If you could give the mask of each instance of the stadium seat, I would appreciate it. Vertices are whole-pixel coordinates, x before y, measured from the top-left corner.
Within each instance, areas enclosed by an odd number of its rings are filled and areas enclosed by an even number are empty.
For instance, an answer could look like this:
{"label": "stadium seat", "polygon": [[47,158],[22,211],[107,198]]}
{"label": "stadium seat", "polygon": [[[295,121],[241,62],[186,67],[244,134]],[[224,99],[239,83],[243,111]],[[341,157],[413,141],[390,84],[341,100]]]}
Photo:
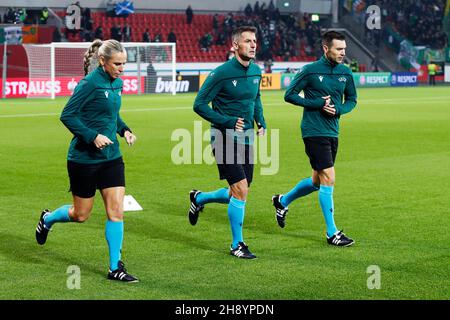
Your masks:
{"label": "stadium seat", "polygon": [[[110,38],[110,30],[113,25],[119,24],[123,27],[125,22],[131,26],[132,30],[132,41],[142,41],[142,35],[148,27],[150,31],[152,40],[157,32],[161,32],[164,43],[167,39],[168,33],[173,30],[177,38],[177,60],[181,62],[208,61],[222,61],[231,44],[229,40],[225,45],[212,45],[209,52],[203,53],[200,48],[199,43],[200,38],[207,32],[212,32],[213,14],[195,14],[191,25],[186,24],[186,17],[184,13],[136,13],[132,14],[125,19],[121,17],[107,17],[105,12],[91,12],[91,16],[93,20],[94,30],[100,25],[102,26],[105,38]],[[291,56],[290,61],[313,61],[316,57],[309,57],[302,48],[299,55],[295,57]],[[81,41],[79,33],[74,36],[70,35],[68,41]],[[222,25],[226,15],[219,15],[219,25]],[[64,19],[65,11],[57,11],[58,16]],[[282,57],[278,56],[273,58],[276,61],[283,61]],[[275,46],[280,43],[280,39],[278,35],[275,42]]]}

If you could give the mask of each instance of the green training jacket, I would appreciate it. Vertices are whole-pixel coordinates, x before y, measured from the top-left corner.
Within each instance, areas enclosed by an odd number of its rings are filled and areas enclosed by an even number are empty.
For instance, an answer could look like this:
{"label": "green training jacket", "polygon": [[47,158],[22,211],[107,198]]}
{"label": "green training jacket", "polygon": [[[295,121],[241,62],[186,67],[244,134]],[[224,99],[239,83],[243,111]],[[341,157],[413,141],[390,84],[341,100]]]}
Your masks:
{"label": "green training jacket", "polygon": [[[116,159],[121,156],[117,134],[123,137],[125,130],[130,130],[121,118],[119,112],[121,105],[121,94],[123,85],[123,81],[119,78],[113,79],[104,71],[102,67],[98,67],[79,82],[75,89],[73,94],[67,103],[62,112],[60,119],[74,136],[71,141],[68,153],[68,160],[79,163],[90,164],[95,164]],[[98,134],[102,134],[108,137],[114,143],[107,146],[101,150],[96,147],[93,142]]]}
{"label": "green training jacket", "polygon": [[[237,119],[244,118],[244,130],[253,130],[255,121],[258,127],[266,127],[260,96],[261,69],[255,63],[251,62],[249,66],[245,67],[234,57],[212,71],[208,76],[198,93],[194,103],[194,111],[203,118],[211,123],[211,127],[223,131],[227,129],[234,129]],[[212,108],[208,107],[211,101]]]}
{"label": "green training jacket", "polygon": [[[342,64],[336,64],[331,62],[324,56],[318,60],[303,67],[297,74],[285,93],[285,101],[304,108],[301,124],[302,137],[315,137],[319,136],[334,137],[338,137],[339,131],[339,120],[340,116],[351,111],[355,108],[357,101],[357,95],[352,73],[348,67]],[[322,111],[325,101],[321,97],[330,95],[331,99],[330,104],[334,104],[336,109],[336,116],[329,116]],[[298,95],[302,90],[304,93],[304,98]]]}

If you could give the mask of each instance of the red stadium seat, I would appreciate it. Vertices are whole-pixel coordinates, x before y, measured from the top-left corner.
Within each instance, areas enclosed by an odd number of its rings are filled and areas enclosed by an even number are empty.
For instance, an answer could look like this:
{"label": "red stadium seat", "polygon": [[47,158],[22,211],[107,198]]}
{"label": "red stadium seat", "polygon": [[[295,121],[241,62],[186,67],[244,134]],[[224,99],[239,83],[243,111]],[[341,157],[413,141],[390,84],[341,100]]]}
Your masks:
{"label": "red stadium seat", "polygon": [[[223,58],[231,45],[229,39],[225,45],[212,45],[209,52],[202,52],[199,45],[200,38],[207,32],[212,32],[212,28],[213,14],[195,14],[191,25],[186,24],[186,17],[184,13],[135,13],[129,16],[125,19],[120,17],[107,17],[105,12],[101,11],[97,12],[93,11],[91,15],[94,25],[94,30],[100,25],[102,26],[105,38],[110,38],[110,28],[115,24],[119,24],[123,27],[125,22],[131,26],[132,30],[132,41],[142,41],[142,35],[148,27],[150,31],[152,39],[157,32],[161,32],[165,42],[168,34],[172,29],[177,36],[177,59],[181,62],[210,61],[223,61]],[[302,47],[298,56],[292,56],[289,61],[314,61],[315,57],[308,56]],[[80,34],[74,36],[70,35],[68,41],[81,41]],[[219,25],[221,26],[226,17],[223,14],[219,16]],[[66,14],[65,11],[56,11],[57,15],[63,18]],[[283,61],[282,56],[275,56],[274,61]],[[277,36],[275,45],[280,42],[279,36]],[[240,17],[236,15],[235,19]],[[362,69],[366,66],[361,66]]]}

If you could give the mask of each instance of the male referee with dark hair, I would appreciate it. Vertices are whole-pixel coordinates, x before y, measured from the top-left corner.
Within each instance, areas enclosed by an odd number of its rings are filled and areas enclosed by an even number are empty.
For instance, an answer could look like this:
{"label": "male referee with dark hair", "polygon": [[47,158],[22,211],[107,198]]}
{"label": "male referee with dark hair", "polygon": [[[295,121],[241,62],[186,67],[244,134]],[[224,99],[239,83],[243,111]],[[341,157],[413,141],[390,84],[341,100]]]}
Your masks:
{"label": "male referee with dark hair", "polygon": [[[309,158],[312,169],[312,176],[302,180],[291,190],[285,194],[279,194],[272,197],[273,204],[275,208],[277,222],[281,228],[285,228],[285,219],[288,212],[288,205],[297,198],[305,196],[319,189],[319,200],[326,224],[326,236],[328,244],[338,246],[350,246],[355,242],[337,229],[334,220],[334,210],[333,193],[335,181],[335,172],[334,165],[338,147],[339,120],[341,116],[352,111],[355,107],[357,97],[351,69],[342,64],[345,56],[346,44],[344,35],[335,31],[327,31],[322,38],[322,44],[324,55],[317,61],[303,67],[295,77],[285,94],[285,101],[304,108],[301,129],[306,153]],[[304,97],[298,95],[303,90]]]}
{"label": "male referee with dark hair", "polygon": [[[232,239],[230,254],[239,258],[250,259],[257,258],[249,250],[247,245],[244,241],[242,231],[247,196],[253,175],[253,143],[254,123],[257,123],[257,135],[264,135],[266,126],[260,96],[261,71],[259,66],[252,62],[255,57],[257,43],[256,38],[256,27],[243,26],[236,29],[232,34],[232,40],[235,56],[211,72],[202,86],[194,102],[194,111],[202,117],[211,123],[211,140],[213,152],[217,163],[220,179],[226,179],[230,188],[223,188],[210,192],[202,192],[196,189],[190,192],[189,220],[192,225],[196,225],[199,214],[203,209],[205,204],[214,202],[228,204],[228,215],[231,227]],[[208,107],[211,101],[212,108]]]}

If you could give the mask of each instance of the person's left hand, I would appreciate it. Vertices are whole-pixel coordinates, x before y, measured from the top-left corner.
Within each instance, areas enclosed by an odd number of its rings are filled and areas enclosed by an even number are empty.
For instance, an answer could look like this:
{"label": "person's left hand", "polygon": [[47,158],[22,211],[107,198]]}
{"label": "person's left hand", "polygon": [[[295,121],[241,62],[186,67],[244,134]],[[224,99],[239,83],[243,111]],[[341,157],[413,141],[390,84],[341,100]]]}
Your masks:
{"label": "person's left hand", "polygon": [[257,123],[258,128],[257,132],[257,136],[263,136],[265,133],[265,128],[259,123]]}
{"label": "person's left hand", "polygon": [[330,116],[334,116],[336,114],[336,110],[334,105],[325,105],[322,109],[326,114]]}
{"label": "person's left hand", "polygon": [[125,131],[124,136],[125,139],[128,145],[130,146],[134,144],[136,142],[137,138],[134,134],[129,131]]}

